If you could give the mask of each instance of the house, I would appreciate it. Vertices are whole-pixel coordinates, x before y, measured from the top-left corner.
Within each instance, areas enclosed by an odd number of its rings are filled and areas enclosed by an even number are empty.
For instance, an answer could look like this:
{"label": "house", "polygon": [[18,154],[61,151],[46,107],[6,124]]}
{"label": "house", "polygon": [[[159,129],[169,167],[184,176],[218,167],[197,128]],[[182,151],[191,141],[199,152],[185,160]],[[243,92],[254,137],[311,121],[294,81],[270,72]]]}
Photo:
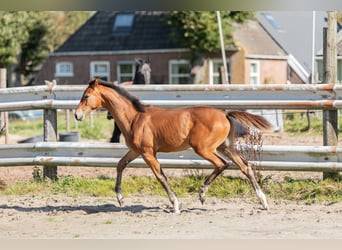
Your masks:
{"label": "house", "polygon": [[[256,13],[257,18],[260,23],[265,29],[279,44],[285,50],[288,55],[289,73],[290,77],[289,78],[291,83],[308,83],[317,81],[317,67],[314,62],[314,57],[317,50],[323,46],[323,29],[326,25],[327,15],[327,11],[261,11]],[[311,80],[312,73],[314,74],[314,78]]]}
{"label": "house", "polygon": [[[342,30],[340,30],[337,34],[336,39],[337,61],[337,83],[342,83]],[[321,48],[317,53],[316,55],[316,59],[318,68],[318,76],[319,82],[322,82],[323,80],[323,48]]]}
{"label": "house", "polygon": [[[151,62],[151,84],[218,84],[222,83],[221,78],[222,58],[220,52],[204,54],[195,62],[191,63],[190,59],[190,50],[175,42],[170,37],[171,28],[166,23],[169,12],[159,11],[136,11],[130,12],[98,11],[62,45],[50,55],[35,79],[35,84],[43,84],[45,79],[56,79],[59,84],[84,84],[94,77],[100,77],[108,81],[114,81],[123,82],[132,80],[135,68],[135,58],[149,58]],[[287,63],[288,55],[285,51],[260,24],[257,20],[250,20],[242,24],[235,24],[233,34],[235,44],[225,47],[226,51],[229,80],[230,84],[246,84],[273,83],[284,84],[289,81],[288,67]]]}

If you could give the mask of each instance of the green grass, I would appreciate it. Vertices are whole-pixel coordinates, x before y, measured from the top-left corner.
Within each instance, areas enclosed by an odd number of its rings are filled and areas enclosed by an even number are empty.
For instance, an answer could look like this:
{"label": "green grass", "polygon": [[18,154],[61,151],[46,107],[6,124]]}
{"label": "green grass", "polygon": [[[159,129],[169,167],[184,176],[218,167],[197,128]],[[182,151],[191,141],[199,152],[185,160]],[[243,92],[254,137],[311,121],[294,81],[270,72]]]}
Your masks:
{"label": "green grass", "polygon": [[[73,197],[85,196],[106,197],[111,197],[115,196],[114,189],[115,179],[101,177],[93,179],[79,178],[71,176],[65,176],[59,178],[57,182],[45,181],[30,181],[13,184],[3,187],[0,191],[0,195],[35,195],[42,193],[51,195],[62,194]],[[296,180],[286,176],[283,181],[275,181],[268,179],[262,184],[262,188],[268,197],[273,200],[284,201],[300,201],[309,204],[316,203],[324,203],[329,204],[342,201],[342,180],[320,180],[302,179]],[[253,189],[247,180],[241,178],[225,176],[221,176],[215,180],[206,195],[223,199],[232,198],[239,198],[256,199]],[[161,196],[166,198],[166,193],[154,177],[138,176],[140,177],[130,177],[124,179],[122,184],[123,196],[128,197],[134,195]],[[169,182],[170,186],[179,197],[185,197],[199,194],[198,190],[205,176],[197,175],[186,175],[181,177],[173,177],[169,178]]]}
{"label": "green grass", "polygon": [[[95,112],[93,118],[93,122],[92,124],[89,117],[81,122],[76,122],[73,117],[73,113],[71,111],[69,116],[70,124],[70,131],[79,131],[81,139],[104,139],[109,140],[113,129],[113,120],[106,120],[106,112]],[[14,120],[10,120],[9,125],[9,133],[19,135],[25,137],[29,137],[43,134],[44,128],[43,119],[36,119],[38,120],[26,121]],[[57,133],[66,131],[66,114],[63,112],[58,112],[57,119]]]}
{"label": "green grass", "polygon": [[[285,132],[292,136],[320,135],[323,136],[323,132],[322,125],[323,124],[322,111],[316,111],[315,114],[310,113],[309,118],[310,116],[310,126],[309,124],[307,116],[305,111],[301,112],[299,112],[293,113],[289,112],[285,112],[283,116],[284,118],[284,132]],[[342,124],[342,116],[338,115],[338,124]],[[342,126],[340,126],[338,130],[339,132],[339,136],[342,136]]]}

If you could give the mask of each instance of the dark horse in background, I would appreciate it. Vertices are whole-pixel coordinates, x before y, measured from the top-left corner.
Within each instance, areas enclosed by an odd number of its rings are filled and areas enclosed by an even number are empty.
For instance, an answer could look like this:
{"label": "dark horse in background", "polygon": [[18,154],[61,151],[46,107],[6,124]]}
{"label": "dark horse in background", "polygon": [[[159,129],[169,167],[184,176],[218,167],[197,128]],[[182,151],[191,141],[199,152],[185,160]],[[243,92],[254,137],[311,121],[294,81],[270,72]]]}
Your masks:
{"label": "dark horse in background", "polygon": [[[145,60],[138,58],[136,60],[135,58],[136,64],[135,74],[134,77],[133,82],[127,82],[121,83],[122,85],[141,84],[150,84],[150,77],[151,71],[149,58]],[[110,140],[111,143],[116,143],[120,142],[120,138],[121,132],[115,121],[114,122],[114,128],[111,139]],[[107,114],[107,118],[108,120],[113,119],[112,115],[108,112]]]}
{"label": "dark horse in background", "polygon": [[271,129],[271,125],[264,117],[241,111],[227,111],[205,106],[199,106],[176,108],[162,108],[145,105],[136,97],[132,95],[126,90],[118,85],[96,79],[91,81],[83,94],[75,112],[75,118],[81,122],[89,113],[98,108],[105,108],[110,112],[124,136],[128,151],[121,159],[117,166],[117,175],[115,189],[118,201],[121,206],[123,201],[121,186],[122,174],[128,164],[139,156],[142,157],[166,192],[173,207],[175,213],[180,213],[178,199],[168,184],[166,177],[157,158],[157,152],[175,152],[185,150],[191,147],[200,156],[213,164],[214,170],[203,182],[199,191],[200,202],[205,202],[205,194],[212,182],[231,164],[229,160],[235,163],[250,182],[264,208],[268,209],[267,199],[256,179],[251,166],[248,162],[237,150],[234,143],[236,137],[235,124],[239,123],[248,130],[251,126],[258,129]]}

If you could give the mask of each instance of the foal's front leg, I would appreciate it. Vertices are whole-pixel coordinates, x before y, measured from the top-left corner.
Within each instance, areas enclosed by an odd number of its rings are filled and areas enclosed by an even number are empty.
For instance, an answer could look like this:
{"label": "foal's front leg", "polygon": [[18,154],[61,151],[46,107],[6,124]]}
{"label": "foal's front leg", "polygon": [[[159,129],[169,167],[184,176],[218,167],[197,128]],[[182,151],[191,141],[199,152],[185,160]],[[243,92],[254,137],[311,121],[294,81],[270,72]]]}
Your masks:
{"label": "foal's front leg", "polygon": [[117,166],[117,177],[116,181],[115,190],[118,202],[121,207],[123,205],[123,201],[121,185],[122,175],[123,171],[129,163],[135,159],[139,156],[139,153],[137,153],[134,151],[130,150],[122,157]]}
{"label": "foal's front leg", "polygon": [[144,160],[150,167],[157,179],[163,187],[165,191],[166,191],[170,201],[172,203],[174,212],[178,215],[180,213],[178,200],[176,196],[169,186],[167,182],[166,176],[165,176],[160,167],[160,165],[156,158],[156,156],[152,153],[143,153],[142,156]]}

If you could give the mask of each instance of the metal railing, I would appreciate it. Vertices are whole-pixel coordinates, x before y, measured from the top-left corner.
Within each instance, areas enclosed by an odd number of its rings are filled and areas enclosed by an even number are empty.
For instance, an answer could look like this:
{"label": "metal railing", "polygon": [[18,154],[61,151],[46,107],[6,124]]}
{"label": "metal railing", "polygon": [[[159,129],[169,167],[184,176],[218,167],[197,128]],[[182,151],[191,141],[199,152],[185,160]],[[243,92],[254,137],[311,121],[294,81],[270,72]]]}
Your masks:
{"label": "metal railing", "polygon": [[[308,109],[328,111],[342,108],[342,86],[335,84],[303,85],[287,85],[273,84],[271,85],[144,85],[123,86],[133,94],[139,97],[144,103],[165,107],[176,107],[194,105],[209,105],[217,108],[232,109]],[[127,150],[126,146],[107,143],[64,142],[53,142],[47,138],[46,142],[21,144],[0,145],[0,166],[13,166],[34,165],[55,166],[59,165],[78,166],[115,166],[120,158]],[[342,148],[335,146],[295,146],[291,145],[273,146],[263,145],[261,158],[254,162],[258,168],[269,170],[340,172],[342,169]],[[86,86],[82,85],[74,85],[62,86],[51,85],[47,86],[41,86],[0,89],[0,112],[18,110],[43,109],[50,112],[59,109],[74,109],[77,105]],[[180,152],[164,154],[158,154],[158,158],[163,167],[176,168],[212,168],[208,162],[200,158],[190,150]],[[145,165],[140,157],[129,165],[135,167],[144,167]],[[53,117],[48,123],[56,123]],[[51,124],[52,130],[58,126]],[[44,118],[49,120],[49,114]],[[53,131],[56,135],[58,131]]]}
{"label": "metal railing", "polygon": [[[4,145],[0,145],[1,158],[0,159],[0,166],[11,166],[34,165],[54,166],[58,165],[63,166],[114,167],[123,155],[127,152],[127,147],[121,144],[77,142],[38,142],[32,143]],[[263,145],[260,158],[256,160],[246,156],[259,169],[267,170],[288,171],[292,170],[301,171],[312,171],[333,172],[342,171],[342,148],[331,147],[327,146],[285,146]],[[171,153],[158,153],[158,159],[164,168],[212,169],[211,163],[201,158],[190,149],[184,151]],[[144,161],[140,157],[130,163],[130,167],[146,167]],[[237,169],[232,162],[232,169]]]}

